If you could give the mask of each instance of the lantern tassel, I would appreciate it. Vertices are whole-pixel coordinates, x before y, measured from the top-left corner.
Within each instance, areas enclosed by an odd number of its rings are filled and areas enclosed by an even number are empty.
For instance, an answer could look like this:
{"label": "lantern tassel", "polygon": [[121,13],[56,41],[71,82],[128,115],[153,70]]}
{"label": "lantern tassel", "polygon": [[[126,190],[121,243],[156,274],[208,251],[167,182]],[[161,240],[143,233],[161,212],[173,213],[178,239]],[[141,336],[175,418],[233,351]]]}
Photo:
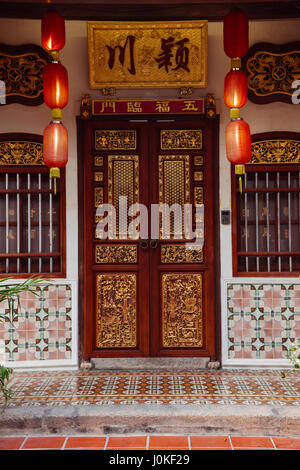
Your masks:
{"label": "lantern tassel", "polygon": [[241,196],[242,194],[242,178],[243,177],[239,176],[239,189]]}
{"label": "lantern tassel", "polygon": [[52,167],[50,170],[50,178],[53,178],[54,182],[54,193],[56,196],[57,192],[57,184],[56,182],[57,178],[60,178],[60,169],[56,167]]}
{"label": "lantern tassel", "polygon": [[245,165],[241,164],[237,164],[239,165],[235,165],[235,174],[239,176],[239,181],[238,179],[239,187],[239,191],[241,195],[242,193],[242,177],[245,173]]}

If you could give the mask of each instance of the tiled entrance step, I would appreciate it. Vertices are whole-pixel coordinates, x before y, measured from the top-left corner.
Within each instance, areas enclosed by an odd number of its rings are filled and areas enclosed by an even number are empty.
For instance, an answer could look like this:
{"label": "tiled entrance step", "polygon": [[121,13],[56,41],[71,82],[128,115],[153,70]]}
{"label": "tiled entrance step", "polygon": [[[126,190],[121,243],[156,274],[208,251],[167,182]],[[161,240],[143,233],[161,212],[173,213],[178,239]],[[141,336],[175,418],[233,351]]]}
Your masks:
{"label": "tiled entrance step", "polygon": [[235,436],[197,436],[193,435],[183,436],[178,435],[174,436],[142,435],[144,436],[114,436],[110,437],[100,436],[39,436],[0,437],[0,450],[27,450],[31,449],[46,450],[153,450],[167,450],[171,449],[182,450],[239,450],[243,449],[252,450],[300,450],[300,438],[265,437]]}

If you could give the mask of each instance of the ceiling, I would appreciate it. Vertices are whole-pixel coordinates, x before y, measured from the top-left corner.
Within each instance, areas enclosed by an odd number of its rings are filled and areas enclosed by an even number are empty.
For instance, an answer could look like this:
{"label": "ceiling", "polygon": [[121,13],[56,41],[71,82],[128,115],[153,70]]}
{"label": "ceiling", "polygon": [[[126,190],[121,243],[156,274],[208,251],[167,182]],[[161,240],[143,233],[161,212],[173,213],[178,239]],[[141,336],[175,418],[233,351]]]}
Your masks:
{"label": "ceiling", "polygon": [[18,0],[10,1],[0,0],[0,18],[41,18],[45,12],[52,8],[61,13],[66,20],[128,21],[133,20],[149,21],[170,20],[181,20],[206,19],[210,21],[222,21],[224,17],[233,7],[238,6],[248,15],[249,19],[273,19],[300,18],[300,0],[283,1],[255,0],[251,1],[243,0],[238,2],[234,0],[230,2],[223,0],[191,0],[191,4],[180,0],[79,0],[72,1],[68,0]]}

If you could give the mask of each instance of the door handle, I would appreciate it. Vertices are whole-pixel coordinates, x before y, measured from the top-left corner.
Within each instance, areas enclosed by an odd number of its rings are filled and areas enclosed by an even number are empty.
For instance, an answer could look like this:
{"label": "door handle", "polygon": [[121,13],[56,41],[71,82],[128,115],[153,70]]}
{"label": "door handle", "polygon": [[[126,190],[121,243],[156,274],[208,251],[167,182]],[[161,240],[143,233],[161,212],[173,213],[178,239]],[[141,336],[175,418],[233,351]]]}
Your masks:
{"label": "door handle", "polygon": [[154,240],[150,240],[149,244],[150,248],[154,249],[158,247],[159,243],[159,240],[153,239]]}
{"label": "door handle", "polygon": [[148,240],[146,239],[140,239],[139,242],[140,247],[143,249],[147,249],[148,247]]}

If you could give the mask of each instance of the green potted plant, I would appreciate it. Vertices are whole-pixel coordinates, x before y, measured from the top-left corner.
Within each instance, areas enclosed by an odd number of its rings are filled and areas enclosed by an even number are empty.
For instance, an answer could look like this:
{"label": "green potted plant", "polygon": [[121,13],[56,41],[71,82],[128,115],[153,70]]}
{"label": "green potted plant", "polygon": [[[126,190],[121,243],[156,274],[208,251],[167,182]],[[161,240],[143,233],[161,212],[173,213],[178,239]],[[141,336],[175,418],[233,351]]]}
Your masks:
{"label": "green potted plant", "polygon": [[[25,291],[28,291],[37,296],[39,295],[35,288],[42,285],[45,283],[44,279],[34,276],[32,276],[20,283],[8,283],[12,279],[11,277],[0,279],[0,303],[6,300],[8,304],[8,314],[0,314],[0,321],[8,320],[11,325],[14,322],[18,315],[18,310],[20,306],[20,294]],[[8,383],[9,383],[10,377],[13,372],[11,368],[5,366],[0,363],[0,397],[4,397],[6,403],[12,396],[12,390]]]}
{"label": "green potted plant", "polygon": [[300,338],[299,338],[295,340],[294,346],[290,348],[289,354],[288,357],[294,368],[295,369],[300,369]]}

